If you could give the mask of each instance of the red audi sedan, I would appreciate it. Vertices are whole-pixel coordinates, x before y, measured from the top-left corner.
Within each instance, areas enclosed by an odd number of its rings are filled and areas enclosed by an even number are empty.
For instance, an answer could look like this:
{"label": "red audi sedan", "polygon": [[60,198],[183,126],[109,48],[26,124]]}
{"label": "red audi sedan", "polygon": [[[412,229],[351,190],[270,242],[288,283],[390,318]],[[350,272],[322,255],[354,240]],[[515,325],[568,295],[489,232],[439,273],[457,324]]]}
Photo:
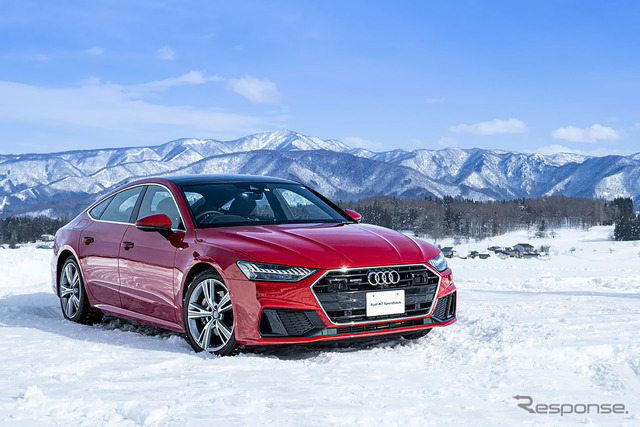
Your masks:
{"label": "red audi sedan", "polygon": [[447,326],[456,321],[456,288],[445,258],[437,247],[388,229],[360,223],[359,213],[343,210],[312,189],[291,180],[256,176],[228,175],[194,175],[143,179],[121,187],[100,199],[56,233],[52,266],[53,288],[59,297],[64,318],[87,325],[99,321],[104,313],[184,333],[193,350],[228,355],[240,346],[314,342],[398,334],[410,339],[426,335],[434,327]]}

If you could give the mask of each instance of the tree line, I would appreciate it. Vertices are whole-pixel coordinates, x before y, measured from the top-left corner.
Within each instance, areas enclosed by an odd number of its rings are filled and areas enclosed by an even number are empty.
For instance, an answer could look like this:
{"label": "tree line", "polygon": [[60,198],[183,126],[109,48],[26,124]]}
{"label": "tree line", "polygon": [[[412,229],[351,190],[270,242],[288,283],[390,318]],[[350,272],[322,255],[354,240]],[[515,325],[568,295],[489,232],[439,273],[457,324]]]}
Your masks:
{"label": "tree line", "polygon": [[37,238],[44,234],[55,235],[56,231],[68,222],[66,219],[51,218],[42,216],[40,217],[8,217],[0,220],[0,244],[8,244],[13,247],[18,243],[35,242]]}
{"label": "tree line", "polygon": [[[364,222],[398,230],[412,231],[419,235],[426,235],[436,240],[448,237],[480,240],[520,229],[529,229],[542,238],[553,228],[567,227],[574,228],[588,228],[598,225],[614,225],[614,240],[640,240],[640,215],[635,214],[633,203],[630,198],[617,198],[612,201],[560,196],[551,196],[534,199],[521,199],[483,202],[447,196],[440,198],[409,199],[386,196],[375,196],[356,201],[338,202],[339,207],[354,210],[362,214]],[[0,220],[0,243],[14,246],[18,243],[33,242],[43,234],[53,234],[67,223],[66,219],[42,217],[8,217]]]}
{"label": "tree line", "polygon": [[340,207],[354,210],[363,215],[363,222],[369,223],[398,230],[412,231],[419,235],[426,235],[436,240],[447,237],[468,238],[479,240],[520,229],[530,229],[542,237],[552,228],[568,227],[573,228],[589,228],[593,226],[618,224],[624,218],[630,219],[629,206],[633,214],[633,204],[631,199],[617,199],[612,201],[556,195],[532,199],[525,198],[510,200],[481,202],[472,200],[447,196],[440,198],[408,199],[385,196],[376,196],[355,201],[339,202]]}

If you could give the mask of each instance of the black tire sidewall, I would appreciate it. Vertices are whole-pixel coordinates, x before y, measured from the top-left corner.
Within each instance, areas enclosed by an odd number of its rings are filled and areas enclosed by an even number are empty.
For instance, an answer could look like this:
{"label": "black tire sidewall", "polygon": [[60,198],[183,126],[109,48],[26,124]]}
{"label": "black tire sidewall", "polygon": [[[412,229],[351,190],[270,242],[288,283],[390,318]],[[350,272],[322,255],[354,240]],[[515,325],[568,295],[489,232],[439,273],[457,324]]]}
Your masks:
{"label": "black tire sidewall", "polygon": [[[188,302],[197,285],[201,282],[207,279],[214,279],[220,281],[227,287],[227,291],[230,292],[229,288],[220,275],[216,272],[212,270],[207,270],[195,276],[190,282],[182,304],[183,318],[183,327],[185,331],[185,337],[189,344],[190,344],[194,351],[199,352],[205,351],[196,343],[191,335],[188,322]],[[236,314],[232,302],[232,309],[234,317],[234,328],[230,339],[224,347],[212,353],[222,356],[231,355],[234,351],[236,349],[237,343],[235,339],[235,332]]]}

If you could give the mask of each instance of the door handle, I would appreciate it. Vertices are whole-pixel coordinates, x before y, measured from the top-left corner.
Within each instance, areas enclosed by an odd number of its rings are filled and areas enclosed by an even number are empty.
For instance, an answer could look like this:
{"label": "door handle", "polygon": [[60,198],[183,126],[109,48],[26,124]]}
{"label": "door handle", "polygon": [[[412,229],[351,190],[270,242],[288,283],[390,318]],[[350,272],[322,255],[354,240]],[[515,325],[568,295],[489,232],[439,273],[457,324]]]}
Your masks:
{"label": "door handle", "polygon": [[122,243],[122,247],[126,250],[129,250],[133,248],[135,243],[126,241]]}
{"label": "door handle", "polygon": [[88,237],[88,236],[83,238],[83,242],[87,245],[88,245],[94,242],[94,238],[92,237]]}

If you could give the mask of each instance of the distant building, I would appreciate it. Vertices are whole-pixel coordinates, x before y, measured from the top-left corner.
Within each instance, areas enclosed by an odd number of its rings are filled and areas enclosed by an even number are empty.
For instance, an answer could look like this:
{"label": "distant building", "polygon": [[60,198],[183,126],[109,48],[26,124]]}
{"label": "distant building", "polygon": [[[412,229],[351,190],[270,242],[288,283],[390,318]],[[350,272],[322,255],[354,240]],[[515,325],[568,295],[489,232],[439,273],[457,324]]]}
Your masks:
{"label": "distant building", "polygon": [[490,257],[490,254],[488,253],[482,253],[478,254],[478,256],[480,259],[486,259]]}
{"label": "distant building", "polygon": [[456,252],[454,248],[452,247],[445,247],[441,249],[441,250],[443,254],[446,258],[453,258],[454,255],[455,257]]}
{"label": "distant building", "polygon": [[534,248],[531,244],[525,243],[519,243],[515,245],[514,245],[513,249],[520,251],[524,253],[533,253],[535,252]]}
{"label": "distant building", "polygon": [[499,246],[492,246],[488,248],[487,249],[487,250],[492,252],[497,253],[504,250],[503,249],[503,248]]}
{"label": "distant building", "polygon": [[35,241],[37,243],[42,243],[53,242],[55,238],[55,236],[48,234],[42,234],[44,235],[40,235]]}
{"label": "distant building", "polygon": [[518,250],[514,248],[508,247],[506,247],[502,252],[506,257],[511,258],[522,258],[523,252],[522,250]]}

